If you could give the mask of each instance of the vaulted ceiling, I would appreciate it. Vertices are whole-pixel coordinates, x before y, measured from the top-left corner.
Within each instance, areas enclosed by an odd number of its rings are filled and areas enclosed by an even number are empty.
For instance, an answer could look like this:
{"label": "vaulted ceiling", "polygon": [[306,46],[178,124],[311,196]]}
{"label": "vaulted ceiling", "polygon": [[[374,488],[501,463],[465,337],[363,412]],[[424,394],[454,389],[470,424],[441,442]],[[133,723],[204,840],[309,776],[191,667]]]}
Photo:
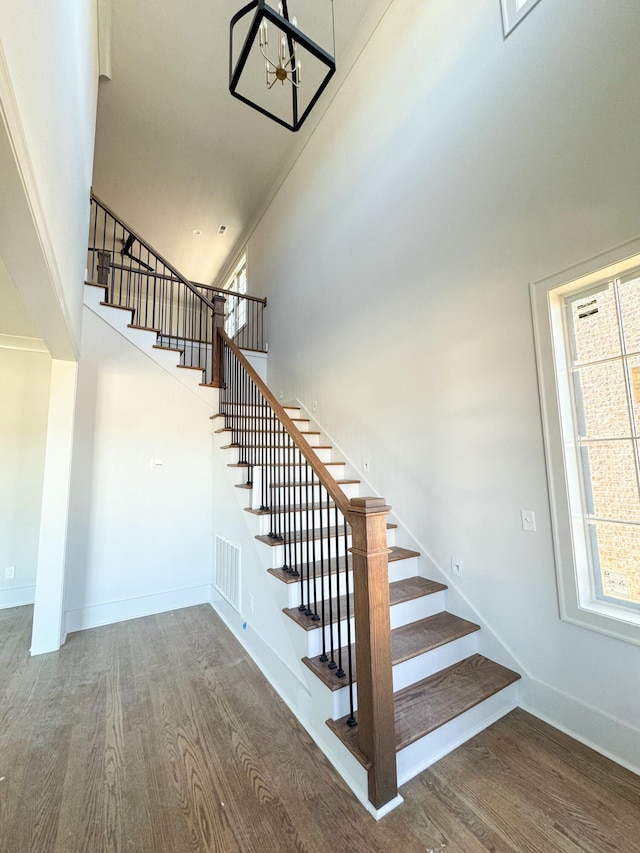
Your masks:
{"label": "vaulted ceiling", "polygon": [[[235,257],[260,213],[264,209],[392,0],[334,0],[337,72],[303,129],[295,135],[230,96],[228,89],[229,21],[244,4],[241,0],[112,0],[111,77],[100,82],[93,191],[190,279],[212,283]],[[301,30],[318,15],[330,15],[331,0],[289,0],[290,16],[297,15]],[[219,224],[228,226],[223,238],[216,234]]]}

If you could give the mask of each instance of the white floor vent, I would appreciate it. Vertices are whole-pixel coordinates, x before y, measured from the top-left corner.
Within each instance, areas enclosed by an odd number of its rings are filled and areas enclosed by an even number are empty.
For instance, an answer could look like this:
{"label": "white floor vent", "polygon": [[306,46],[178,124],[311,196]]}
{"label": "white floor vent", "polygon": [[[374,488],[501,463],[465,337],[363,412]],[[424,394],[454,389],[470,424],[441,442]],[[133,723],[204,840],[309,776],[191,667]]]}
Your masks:
{"label": "white floor vent", "polygon": [[215,535],[215,572],[214,585],[236,610],[240,613],[240,549],[237,545],[221,536]]}

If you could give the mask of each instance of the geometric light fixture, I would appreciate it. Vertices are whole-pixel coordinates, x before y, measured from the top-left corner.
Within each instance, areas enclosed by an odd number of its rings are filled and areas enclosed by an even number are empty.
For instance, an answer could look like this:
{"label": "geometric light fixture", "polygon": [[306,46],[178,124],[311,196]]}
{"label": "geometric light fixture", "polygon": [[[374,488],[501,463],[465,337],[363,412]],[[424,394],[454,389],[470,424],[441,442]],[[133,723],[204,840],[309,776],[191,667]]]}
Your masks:
{"label": "geometric light fixture", "polygon": [[[230,31],[229,88],[232,95],[291,131],[297,131],[305,121],[335,72],[335,57],[299,29],[296,17],[290,17],[289,10],[296,0],[281,0],[274,9],[266,0],[252,0],[231,18]],[[324,25],[324,40],[333,39],[332,49],[335,55],[333,0],[315,0],[308,10],[308,16],[315,18],[307,24]],[[326,19],[321,21],[323,4]]]}

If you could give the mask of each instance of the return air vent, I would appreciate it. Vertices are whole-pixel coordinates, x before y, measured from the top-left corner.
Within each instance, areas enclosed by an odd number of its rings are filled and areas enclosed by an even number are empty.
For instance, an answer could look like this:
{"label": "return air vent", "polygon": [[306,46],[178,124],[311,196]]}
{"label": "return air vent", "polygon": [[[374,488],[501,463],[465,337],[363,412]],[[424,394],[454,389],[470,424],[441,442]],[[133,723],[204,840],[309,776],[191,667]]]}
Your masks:
{"label": "return air vent", "polygon": [[239,613],[240,610],[240,548],[232,542],[216,534],[215,541],[215,571],[214,584],[216,588]]}

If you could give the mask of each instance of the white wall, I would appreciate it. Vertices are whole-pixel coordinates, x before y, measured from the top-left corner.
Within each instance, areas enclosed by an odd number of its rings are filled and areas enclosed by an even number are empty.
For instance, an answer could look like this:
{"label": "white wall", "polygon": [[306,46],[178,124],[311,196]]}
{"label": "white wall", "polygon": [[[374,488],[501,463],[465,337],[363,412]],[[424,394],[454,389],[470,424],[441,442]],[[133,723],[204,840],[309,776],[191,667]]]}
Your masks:
{"label": "white wall", "polygon": [[[528,284],[640,234],[638,115],[640,13],[634,4],[593,0],[543,0],[507,40],[503,40],[497,0],[476,0],[463,8],[452,0],[396,0],[250,240],[248,253],[255,290],[269,297],[270,385],[286,399],[318,400],[318,420],[357,466],[370,458],[370,480],[445,574],[453,554],[464,561],[459,587],[531,676],[530,707],[629,763],[640,766],[640,648],[561,622],[558,611]],[[521,531],[520,509],[535,510],[538,533]]]}
{"label": "white wall", "polygon": [[[0,420],[0,549],[0,608],[32,603],[34,598],[39,536],[51,364],[49,353],[27,351],[0,347],[0,399],[2,403],[2,416]],[[5,568],[15,566],[15,579],[5,579]]]}
{"label": "white wall", "polygon": [[[51,5],[29,0],[17,4],[8,0],[0,0],[0,118],[0,136],[4,144],[5,130],[9,144],[0,151],[0,170],[3,180],[3,227],[0,236],[0,252],[54,358],[73,358],[79,342],[93,156],[98,76],[97,53],[97,5],[95,0],[61,0]],[[11,173],[10,157],[14,157],[15,175]],[[4,202],[11,201],[5,212]]]}
{"label": "white wall", "polygon": [[[165,372],[160,366],[85,307],[81,361],[79,365],[66,582],[67,631],[210,600],[212,556],[211,439],[211,407]],[[164,468],[151,468],[151,458],[165,459]]]}

